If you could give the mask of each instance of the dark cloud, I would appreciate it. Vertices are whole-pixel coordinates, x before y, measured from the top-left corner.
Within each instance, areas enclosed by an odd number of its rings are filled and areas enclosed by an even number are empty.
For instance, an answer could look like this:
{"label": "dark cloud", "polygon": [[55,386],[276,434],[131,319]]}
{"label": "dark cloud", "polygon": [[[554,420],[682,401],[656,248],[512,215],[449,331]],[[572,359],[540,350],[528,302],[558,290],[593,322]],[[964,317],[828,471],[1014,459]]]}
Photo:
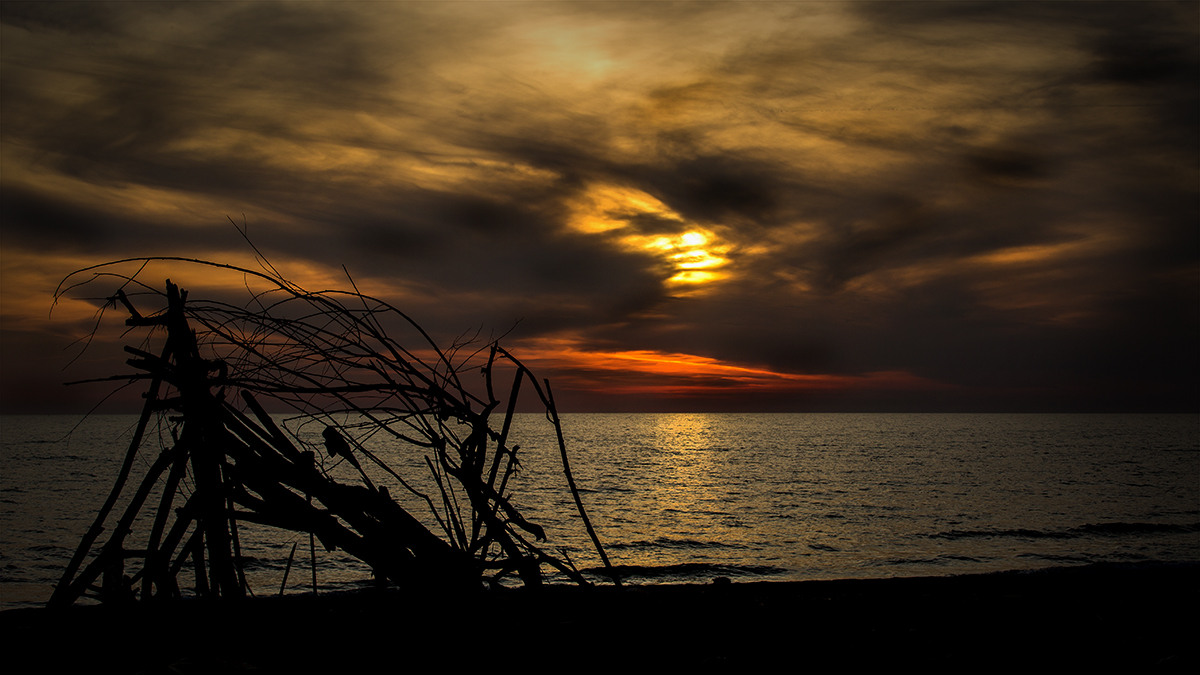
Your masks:
{"label": "dark cloud", "polygon": [[[38,148],[41,162],[91,182],[128,182],[223,195],[289,193],[305,188],[296,182],[315,179],[278,165],[268,143],[369,142],[352,125],[336,131],[334,139],[305,127],[337,113],[394,112],[410,104],[385,94],[394,87],[397,72],[407,79],[422,76],[419,46],[433,40],[417,16],[398,21],[396,43],[383,48],[366,40],[369,18],[322,3],[179,4],[163,3],[104,4],[120,18],[109,20],[114,29],[90,46],[87,60],[81,60],[76,49],[32,59],[9,59],[5,80],[5,135]],[[76,23],[47,21],[36,24],[69,32]],[[86,26],[94,12],[82,2],[80,20]],[[87,95],[63,95],[68,84],[84,91]],[[64,10],[52,10],[51,15],[76,16]],[[153,17],[155,25],[133,30]],[[45,87],[47,77],[64,85]]]}
{"label": "dark cloud", "polygon": [[4,188],[0,193],[0,223],[6,243],[40,250],[55,249],[80,250],[103,250],[103,242],[112,236],[122,232],[129,223],[117,218],[56,200],[48,200],[18,189]]}
{"label": "dark cloud", "polygon": [[1197,74],[1194,36],[1178,33],[1159,36],[1137,29],[1117,35],[1109,34],[1097,40],[1094,49],[1096,58],[1095,69],[1099,77],[1123,84],[1152,85],[1164,82],[1195,81]]}
{"label": "dark cloud", "polygon": [[[192,252],[232,249],[242,245],[234,227],[222,214],[212,214],[213,228],[179,228],[149,219],[139,214],[109,209],[86,203],[78,203],[14,187],[5,187],[0,192],[0,227],[5,243],[19,250],[35,251],[41,254],[93,255],[120,258],[135,255],[188,255]],[[72,270],[64,267],[50,273],[64,275]]]}
{"label": "dark cloud", "polygon": [[787,172],[786,168],[749,158],[714,155],[673,157],[662,166],[640,172],[640,177],[683,216],[698,220],[719,222],[731,219],[740,222],[760,224],[771,223],[779,200],[776,194],[784,189],[782,178]]}
{"label": "dark cloud", "polygon": [[103,34],[113,34],[118,33],[122,24],[120,13],[114,12],[112,7],[93,2],[74,2],[15,1],[4,3],[0,10],[0,19],[6,25],[33,31],[59,31],[74,35]]}
{"label": "dark cloud", "polygon": [[1006,151],[1002,149],[982,149],[978,152],[967,156],[968,164],[985,179],[1014,180],[1030,180],[1044,177],[1049,169],[1044,159],[1034,154],[1024,151]]}

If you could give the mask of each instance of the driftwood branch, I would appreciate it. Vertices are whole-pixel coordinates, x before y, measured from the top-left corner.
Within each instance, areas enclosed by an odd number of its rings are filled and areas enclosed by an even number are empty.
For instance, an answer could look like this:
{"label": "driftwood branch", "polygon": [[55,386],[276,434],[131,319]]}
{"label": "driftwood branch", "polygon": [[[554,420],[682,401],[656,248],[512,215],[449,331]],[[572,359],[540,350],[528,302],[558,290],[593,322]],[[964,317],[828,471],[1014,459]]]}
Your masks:
{"label": "driftwood branch", "polygon": [[[551,556],[533,542],[546,539],[544,528],[522,516],[508,492],[509,478],[520,468],[512,424],[524,380],[528,378],[555,431],[564,475],[581,520],[611,578],[619,583],[584,507],[570,469],[561,424],[548,380],[541,384],[523,364],[495,342],[477,348],[460,339],[443,351],[413,319],[384,301],[354,291],[307,291],[284,279],[268,265],[265,273],[186,257],[121,260],[80,270],[59,284],[63,294],[98,279],[118,278],[124,283],[111,298],[128,312],[127,326],[166,336],[161,354],[127,346],[132,373],[99,380],[151,380],[144,407],[114,487],[63,574],[49,605],[64,606],[89,593],[102,575],[101,596],[106,602],[180,598],[179,574],[190,567],[196,595],[233,598],[251,592],[242,565],[237,523],[260,523],[302,533],[363,560],[381,577],[404,587],[432,583],[448,588],[474,589],[516,573],[525,585],[540,585],[543,564],[580,584],[589,584],[570,561]],[[152,261],[185,263],[236,274],[268,285],[244,306],[194,299],[168,279],[164,292],[152,292],[166,307],[151,313],[140,312],[123,289],[133,283],[148,292],[154,289],[119,271],[122,264],[138,264],[140,273]],[[173,445],[161,448],[107,542],[95,546],[145,444],[145,434],[154,417],[171,430]],[[363,444],[368,439],[422,455],[432,489],[418,489],[415,476],[397,469]],[[124,543],[152,488],[161,481],[162,490],[144,548],[127,549]],[[437,535],[395,500],[373,471],[381,471],[418,500],[441,533]],[[496,396],[495,369],[506,363],[516,370],[505,400]],[[292,411],[298,430],[285,432],[263,404]],[[356,476],[351,483],[338,482],[328,472],[326,461],[348,463]],[[296,433],[315,424],[325,447],[306,445]],[[463,374],[472,369],[483,374],[482,392],[468,390]],[[416,342],[398,340],[388,330],[410,335]],[[127,560],[143,566],[124,575]],[[293,549],[284,572],[284,586],[294,558]],[[96,556],[81,574],[79,570],[89,556]]]}

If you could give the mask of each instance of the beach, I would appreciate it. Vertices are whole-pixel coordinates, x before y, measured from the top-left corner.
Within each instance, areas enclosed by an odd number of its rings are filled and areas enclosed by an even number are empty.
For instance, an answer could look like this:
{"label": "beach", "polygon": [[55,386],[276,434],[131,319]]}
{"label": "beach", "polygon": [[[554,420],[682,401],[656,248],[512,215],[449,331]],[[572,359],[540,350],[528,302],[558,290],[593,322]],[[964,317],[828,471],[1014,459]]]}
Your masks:
{"label": "beach", "polygon": [[940,670],[997,670],[1007,668],[1192,672],[1199,666],[1200,564],[1102,565],[962,576],[772,582],[767,581],[587,588],[565,586],[489,591],[463,598],[434,592],[368,591],[210,603],[186,601],[157,608],[78,606],[59,611],[31,608],[0,611],[0,625],[15,672],[222,673],[382,672],[434,667],[601,671],[653,667],[769,667],[800,671],[820,668],[911,665]]}
{"label": "beach", "polygon": [[[548,583],[540,588],[506,588],[456,596],[427,585],[373,589],[368,567],[342,550],[306,549],[307,538],[283,529],[239,527],[241,555],[254,599],[214,601],[197,599],[185,574],[182,600],[169,605],[43,607],[116,472],[111,444],[59,441],[71,420],[38,418],[7,425],[3,549],[9,566],[0,594],[0,625],[13,672],[254,673],[384,672],[461,666],[491,670],[770,669],[807,670],[912,666],[928,670],[1195,672],[1200,665],[1200,561],[1197,548],[1194,421],[1182,416],[1044,416],[582,415],[570,417],[575,468],[614,564],[627,575],[625,588]],[[521,485],[522,505],[579,562],[589,561],[560,488],[530,479]],[[547,452],[538,453],[539,436],[529,434],[528,476],[554,476]],[[93,419],[100,430],[128,428],[127,416]],[[284,581],[295,541],[302,544],[288,583]],[[315,555],[319,596],[308,593]]]}
{"label": "beach", "polygon": [[9,672],[119,674],[458,672],[925,672],[1200,672],[1200,327],[1198,2],[73,2],[1,2],[0,195],[0,629]]}
{"label": "beach", "polygon": [[[581,414],[564,416],[571,462],[584,502],[613,565],[620,566],[630,584],[703,584],[720,575],[739,582],[964,575],[1046,567],[1200,561],[1200,436],[1194,415],[1127,415]],[[0,576],[0,610],[40,606],[48,600],[119,473],[135,416],[95,415],[81,424],[75,416],[4,416],[0,464],[0,545],[7,573]],[[552,551],[565,550],[581,569],[602,566],[563,481],[554,433],[541,415],[515,415],[512,434],[522,442],[522,469],[509,484],[526,518],[544,528]],[[307,534],[239,521],[240,556],[249,586],[260,596],[280,588],[293,544],[298,546],[286,594],[307,593],[314,556],[321,593],[370,585],[371,567],[341,550],[310,549]],[[421,458],[379,439],[363,447],[391,463],[425,494],[440,494]],[[438,535],[447,537],[424,504],[384,471],[372,471],[372,479]],[[129,549],[144,548],[152,523],[135,523]],[[345,484],[362,483],[355,470],[342,463],[330,474]]]}

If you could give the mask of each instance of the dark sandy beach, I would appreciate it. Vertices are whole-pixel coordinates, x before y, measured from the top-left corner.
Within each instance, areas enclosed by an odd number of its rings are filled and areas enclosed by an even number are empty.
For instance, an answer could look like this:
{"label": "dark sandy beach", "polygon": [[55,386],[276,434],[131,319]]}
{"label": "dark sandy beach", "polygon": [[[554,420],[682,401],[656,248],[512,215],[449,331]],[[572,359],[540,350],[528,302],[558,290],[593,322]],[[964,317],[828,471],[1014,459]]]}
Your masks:
{"label": "dark sandy beach", "polygon": [[21,609],[0,613],[10,672],[382,672],[457,666],[544,671],[624,671],[631,668],[757,666],[794,671],[844,667],[913,665],[941,670],[996,670],[1003,669],[1197,672],[1200,662],[1200,564],[1109,567],[1101,566],[951,577],[591,588],[562,587],[494,592],[459,599],[394,592],[263,598],[221,606],[189,601],[170,609],[132,611],[93,606],[63,610]]}

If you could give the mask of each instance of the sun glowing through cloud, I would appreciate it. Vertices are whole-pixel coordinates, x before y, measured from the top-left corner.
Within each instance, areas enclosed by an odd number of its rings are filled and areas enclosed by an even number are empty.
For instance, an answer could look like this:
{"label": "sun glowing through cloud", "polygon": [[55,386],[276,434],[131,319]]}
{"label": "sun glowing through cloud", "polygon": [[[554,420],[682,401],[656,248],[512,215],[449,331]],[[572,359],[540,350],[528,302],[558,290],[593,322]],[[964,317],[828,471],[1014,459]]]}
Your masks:
{"label": "sun glowing through cloud", "polygon": [[656,252],[668,263],[675,272],[667,281],[673,284],[697,284],[719,280],[728,275],[718,269],[726,266],[729,260],[723,256],[731,249],[730,245],[716,243],[714,234],[706,230],[693,229],[678,235],[660,236],[629,235],[621,241],[631,248]]}
{"label": "sun glowing through cloud", "polygon": [[[76,268],[109,260],[166,255],[259,267],[232,219],[291,282],[317,289],[357,287],[413,315],[441,343],[477,329],[516,340],[575,338],[565,369],[579,392],[638,390],[651,408],[655,391],[732,391],[698,407],[748,409],[755,395],[817,386],[858,387],[790,398],[799,408],[971,410],[1195,410],[1200,397],[1200,260],[1196,238],[1197,3],[776,3],[274,3],[167,3],[99,1],[82,3],[4,2],[0,201],[0,405],[11,411],[87,410],[95,403],[58,385],[62,347],[89,331],[110,289],[60,301],[47,319],[57,281]],[[167,277],[201,297],[228,300],[245,291],[242,279],[151,265],[137,279],[157,289]],[[883,373],[909,373],[962,387],[948,392],[883,388]],[[92,347],[88,355],[119,373],[124,356]]]}
{"label": "sun glowing through cloud", "polygon": [[607,185],[593,185],[571,204],[572,210],[568,223],[571,228],[584,233],[618,235],[618,241],[629,250],[653,252],[673,273],[666,282],[673,286],[693,286],[723,279],[729,275],[724,268],[731,262],[727,256],[733,247],[720,241],[715,232],[689,222],[660,200],[643,191],[627,187]]}

